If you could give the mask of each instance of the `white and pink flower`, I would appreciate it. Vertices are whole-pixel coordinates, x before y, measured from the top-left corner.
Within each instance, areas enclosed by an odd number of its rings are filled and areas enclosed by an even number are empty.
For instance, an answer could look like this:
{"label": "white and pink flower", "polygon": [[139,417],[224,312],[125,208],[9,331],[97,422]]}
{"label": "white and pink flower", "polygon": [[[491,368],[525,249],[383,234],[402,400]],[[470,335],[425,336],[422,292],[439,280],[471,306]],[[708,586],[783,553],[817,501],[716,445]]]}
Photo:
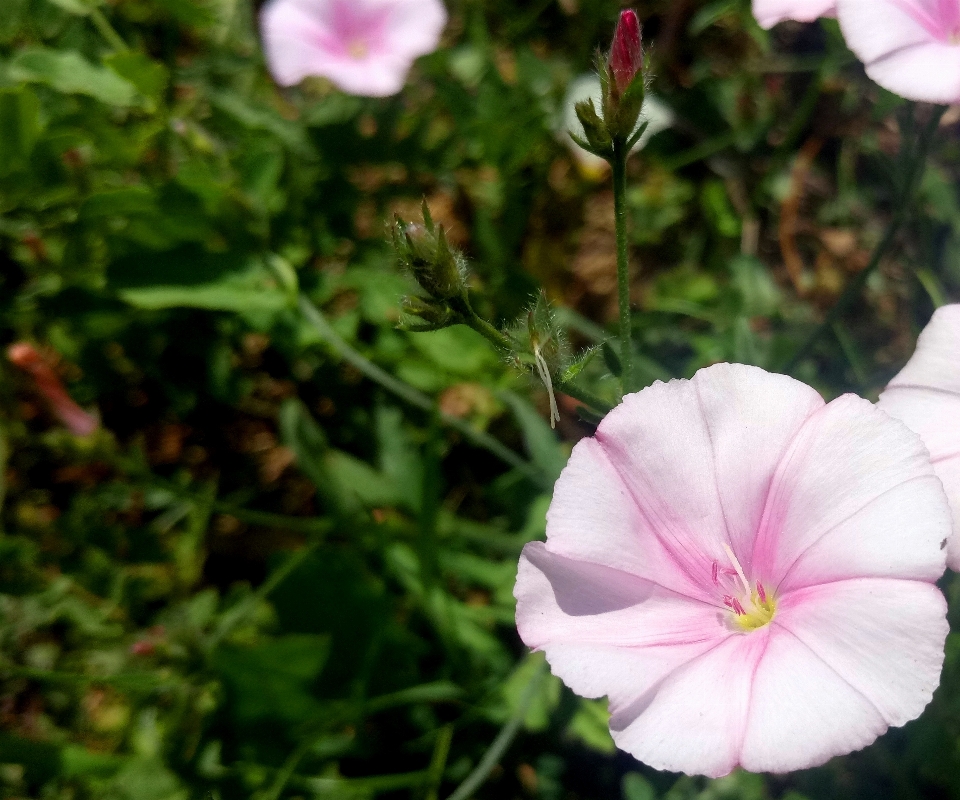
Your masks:
{"label": "white and pink flower", "polygon": [[765,28],[770,28],[783,20],[792,20],[807,22],[826,16],[832,17],[836,15],[837,0],[753,0],[753,13],[759,24]]}
{"label": "white and pink flower", "polygon": [[864,63],[867,74],[879,85],[908,99],[945,104],[960,102],[960,0],[838,0],[838,17],[848,46]]}
{"label": "white and pink flower", "polygon": [[595,436],[579,442],[557,484],[548,514],[547,541],[525,546],[515,590],[519,633],[528,646],[544,651],[554,673],[583,697],[609,696],[611,733],[618,746],[656,768],[720,777],[738,766],[754,771],[783,772],[813,766],[871,743],[877,736],[920,715],[938,684],[947,629],[945,600],[934,584],[944,570],[943,543],[952,525],[946,497],[919,436],[866,401],[849,395],[826,404],[814,390],[792,379],[745,366],[721,364],[702,370],[691,380],[656,384],[628,397],[601,422]]}
{"label": "white and pink flower", "polygon": [[890,415],[901,420],[910,428],[920,435],[930,452],[935,471],[942,481],[953,510],[953,535],[947,545],[947,564],[951,569],[960,570],[960,303],[939,308],[919,338],[916,352],[905,367],[890,383],[880,397],[879,406]]}
{"label": "white and pink flower", "polygon": [[363,96],[387,96],[399,92],[415,59],[436,49],[447,18],[442,0],[270,0],[261,11],[261,24],[265,53],[269,69],[277,82],[284,86],[295,85],[308,76],[326,77],[346,93]]}

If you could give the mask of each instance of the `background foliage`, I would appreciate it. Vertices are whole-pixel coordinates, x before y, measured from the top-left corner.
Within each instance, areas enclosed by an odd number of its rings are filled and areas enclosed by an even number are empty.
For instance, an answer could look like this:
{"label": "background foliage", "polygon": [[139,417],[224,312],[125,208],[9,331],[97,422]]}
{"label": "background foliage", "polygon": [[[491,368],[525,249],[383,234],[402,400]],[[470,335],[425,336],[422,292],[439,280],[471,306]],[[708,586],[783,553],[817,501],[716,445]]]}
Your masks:
{"label": "background foliage", "polygon": [[[2,797],[125,800],[446,797],[479,763],[500,731],[521,730],[476,796],[484,799],[960,798],[960,639],[950,636],[943,684],[923,718],[859,753],[803,774],[708,781],[652,772],[612,747],[604,703],[576,699],[526,654],[514,630],[512,588],[520,547],[544,533],[544,510],[572,443],[591,430],[565,397],[557,434],[545,424],[546,392],[500,361],[482,338],[463,327],[418,335],[398,329],[400,296],[412,289],[385,243],[392,214],[415,218],[422,197],[471,260],[473,293],[485,315],[507,325],[543,285],[577,348],[602,343],[616,319],[612,198],[606,178],[578,166],[559,131],[565,88],[609,38],[619,5],[605,0],[457,0],[441,50],[419,61],[404,93],[384,101],[343,96],[321,81],[280,92],[265,73],[250,0],[4,0],[0,20],[0,336],[47,347],[79,403],[99,408],[104,429],[82,441],[58,427],[24,375],[2,366],[2,534],[0,542],[0,785]],[[928,114],[872,87],[830,23],[759,30],[745,0],[644,0],[637,5],[652,47],[653,91],[675,110],[678,121],[631,161],[630,194],[638,359],[644,383],[681,376],[721,359],[782,369],[869,258],[902,194],[896,151]],[[916,333],[936,305],[960,296],[957,114],[947,112],[907,230],[855,300],[790,370],[831,397],[849,390],[873,397],[911,352]],[[609,363],[595,357],[584,375],[598,394],[617,400]],[[490,452],[477,433],[486,432],[510,451]]]}

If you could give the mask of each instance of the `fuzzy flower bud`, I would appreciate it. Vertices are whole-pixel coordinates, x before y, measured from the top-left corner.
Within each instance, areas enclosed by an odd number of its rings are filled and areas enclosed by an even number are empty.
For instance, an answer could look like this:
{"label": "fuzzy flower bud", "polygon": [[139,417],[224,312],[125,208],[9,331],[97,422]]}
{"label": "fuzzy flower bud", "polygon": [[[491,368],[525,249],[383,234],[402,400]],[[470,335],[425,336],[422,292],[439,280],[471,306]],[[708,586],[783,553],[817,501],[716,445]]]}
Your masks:
{"label": "fuzzy flower bud", "polygon": [[603,120],[612,139],[626,140],[633,134],[638,122],[645,91],[644,60],[643,56],[640,23],[634,11],[626,10],[621,13],[615,32],[612,46],[605,63],[600,64],[600,75],[603,88]]}
{"label": "fuzzy flower bud", "polygon": [[608,67],[613,77],[617,92],[622,95],[628,88],[633,80],[642,70],[644,61],[643,56],[640,24],[636,13],[632,10],[626,10],[621,13],[618,21],[611,50],[608,59]]}
{"label": "fuzzy flower bud", "polygon": [[449,246],[443,226],[435,226],[424,203],[424,225],[409,224],[397,218],[392,230],[393,242],[400,264],[411,273],[422,288],[432,297],[439,300],[449,300],[462,296],[466,289],[465,270],[462,257]]}

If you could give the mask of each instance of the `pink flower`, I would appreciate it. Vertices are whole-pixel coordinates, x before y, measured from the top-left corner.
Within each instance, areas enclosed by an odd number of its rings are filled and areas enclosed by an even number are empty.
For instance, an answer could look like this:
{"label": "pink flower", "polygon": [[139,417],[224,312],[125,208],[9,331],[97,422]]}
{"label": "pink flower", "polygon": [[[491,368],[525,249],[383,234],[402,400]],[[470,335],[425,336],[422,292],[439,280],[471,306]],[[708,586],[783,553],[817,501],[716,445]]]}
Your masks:
{"label": "pink flower", "polygon": [[935,472],[941,479],[952,507],[954,535],[949,539],[947,549],[947,564],[952,569],[960,571],[960,463],[960,303],[940,308],[919,337],[916,352],[905,367],[890,383],[880,397],[879,406],[887,413],[900,420],[920,435],[930,452]]}
{"label": "pink flower", "polygon": [[71,432],[78,436],[86,436],[91,434],[100,426],[97,417],[84,410],[72,399],[51,365],[32,344],[20,342],[10,346],[7,351],[10,362],[32,376],[38,393],[42,395],[54,413]]}
{"label": "pink flower", "polygon": [[838,0],[838,16],[847,45],[863,61],[868,75],[879,85],[906,98],[934,103],[954,103],[960,101],[960,2],[956,0]]}
{"label": "pink flower", "polygon": [[608,66],[614,77],[618,93],[623,95],[635,77],[643,69],[643,56],[640,24],[636,13],[632,10],[626,10],[621,12],[615,31],[612,45],[608,60]]}
{"label": "pink flower", "polygon": [[586,698],[609,697],[611,733],[618,746],[656,768],[721,777],[735,768],[779,772],[809,767],[871,743],[879,734],[919,716],[938,683],[947,628],[945,600],[934,584],[945,566],[941,545],[950,528],[950,511],[920,438],[863,399],[848,395],[826,404],[813,389],[791,379],[746,366],[720,364],[701,371],[691,380],[656,384],[627,398],[600,424],[595,437],[579,442],[558,482],[547,517],[547,543],[528,543],[521,558],[516,588],[518,629],[526,645],[544,651],[555,674]]}
{"label": "pink flower", "polygon": [[786,19],[808,22],[824,16],[832,17],[836,15],[837,0],[753,0],[753,13],[759,24],[765,28],[769,28]]}
{"label": "pink flower", "polygon": [[386,96],[398,93],[415,58],[436,50],[447,16],[441,0],[270,0],[261,10],[261,24],[267,63],[276,81],[283,86],[294,85],[307,76],[324,76],[347,93],[364,96]]}

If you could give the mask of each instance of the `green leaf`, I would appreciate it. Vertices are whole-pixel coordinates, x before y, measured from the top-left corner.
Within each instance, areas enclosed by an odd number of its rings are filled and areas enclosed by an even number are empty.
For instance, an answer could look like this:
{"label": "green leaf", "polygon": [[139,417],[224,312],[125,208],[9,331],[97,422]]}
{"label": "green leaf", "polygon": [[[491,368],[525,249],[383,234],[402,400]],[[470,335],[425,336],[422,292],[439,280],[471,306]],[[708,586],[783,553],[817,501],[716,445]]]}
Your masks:
{"label": "green leaf", "polygon": [[534,464],[555,480],[566,465],[569,454],[547,422],[527,400],[511,392],[503,392],[500,396],[511,409],[522,431],[527,450]]}
{"label": "green leaf", "polygon": [[616,752],[616,746],[611,737],[609,729],[609,713],[606,701],[581,699],[577,710],[566,729],[567,734],[580,741],[588,747],[599,752],[610,754]]}
{"label": "green leaf", "polygon": [[28,88],[24,88],[0,90],[0,175],[5,175],[17,169],[27,168],[29,159],[41,130],[38,101],[34,93]]}
{"label": "green leaf", "polygon": [[42,48],[30,48],[18,52],[9,63],[8,74],[13,80],[47,85],[62,93],[87,95],[107,104],[122,107],[133,106],[137,99],[137,90],[133,84],[112,70],[94,65],[76,51],[59,51]]}
{"label": "green leaf", "polygon": [[638,773],[634,772],[625,774],[622,780],[622,792],[623,800],[656,800],[657,794],[654,788],[647,779]]}
{"label": "green leaf", "polygon": [[[110,265],[107,277],[109,286],[131,305],[150,310],[184,307],[244,313],[278,312],[290,304],[290,297],[277,284],[277,280],[263,260],[258,257],[229,253],[212,255],[192,246],[164,253],[120,259]],[[131,194],[114,196],[114,209],[135,198]],[[100,209],[112,207],[106,200],[96,202]]]}
{"label": "green leaf", "polygon": [[110,54],[104,58],[105,65],[122,78],[131,83],[148,102],[148,110],[153,110],[162,100],[168,84],[169,76],[167,68],[162,64],[152,59],[142,52],[129,50]]}
{"label": "green leaf", "polygon": [[47,0],[51,3],[68,12],[76,15],[85,16],[89,14],[93,8],[100,5],[99,0]]}
{"label": "green leaf", "polygon": [[222,646],[213,660],[230,693],[232,711],[240,722],[250,722],[263,719],[275,719],[287,722],[301,722],[316,713],[319,703],[309,691],[310,684],[317,679],[327,660],[330,642],[328,635],[292,634],[250,647]]}

